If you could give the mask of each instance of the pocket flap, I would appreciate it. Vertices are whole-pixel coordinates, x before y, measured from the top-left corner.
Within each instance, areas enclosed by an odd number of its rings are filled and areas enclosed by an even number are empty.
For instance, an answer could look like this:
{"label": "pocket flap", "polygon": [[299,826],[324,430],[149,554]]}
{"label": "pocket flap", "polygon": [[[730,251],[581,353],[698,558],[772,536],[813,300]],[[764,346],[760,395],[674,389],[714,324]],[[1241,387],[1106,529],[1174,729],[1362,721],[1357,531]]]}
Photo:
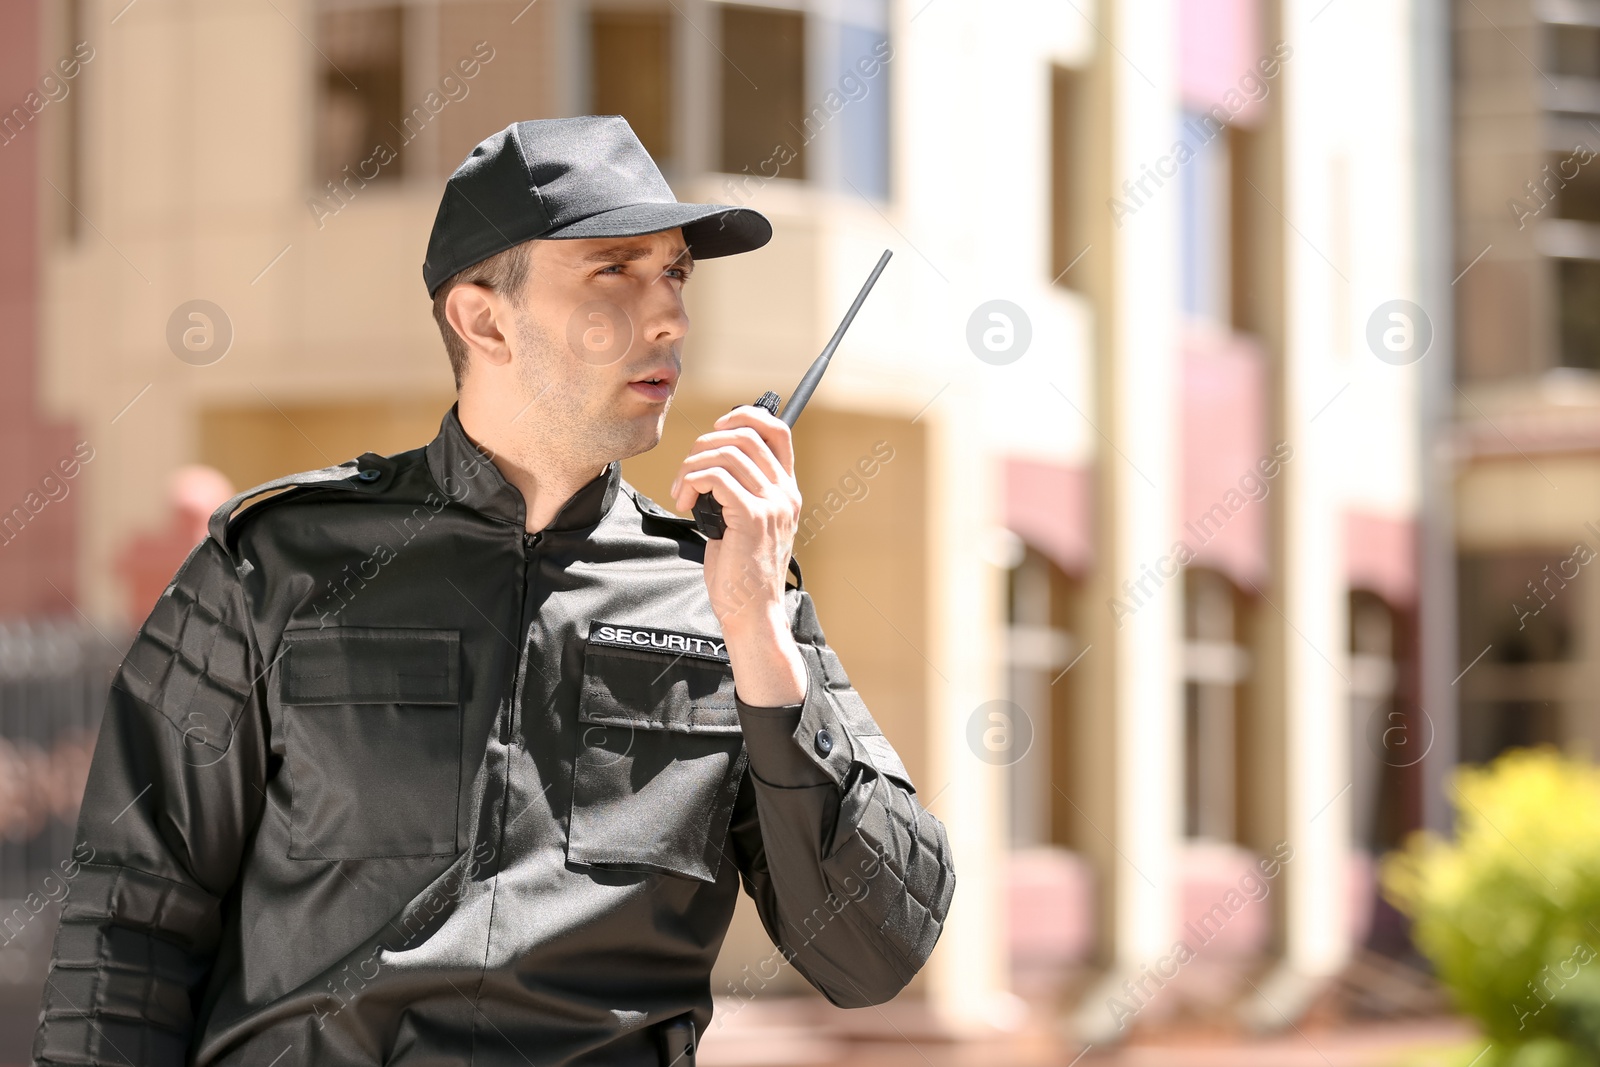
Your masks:
{"label": "pocket flap", "polygon": [[578,718],[583,723],[698,734],[740,734],[732,673],[724,664],[694,657],[616,648],[590,641],[586,647],[583,686]]}
{"label": "pocket flap", "polygon": [[287,631],[283,635],[285,649],[280,676],[280,702],[286,705],[319,705],[360,703],[453,705],[459,702],[459,632],[454,630],[387,628],[338,627],[320,630]]}

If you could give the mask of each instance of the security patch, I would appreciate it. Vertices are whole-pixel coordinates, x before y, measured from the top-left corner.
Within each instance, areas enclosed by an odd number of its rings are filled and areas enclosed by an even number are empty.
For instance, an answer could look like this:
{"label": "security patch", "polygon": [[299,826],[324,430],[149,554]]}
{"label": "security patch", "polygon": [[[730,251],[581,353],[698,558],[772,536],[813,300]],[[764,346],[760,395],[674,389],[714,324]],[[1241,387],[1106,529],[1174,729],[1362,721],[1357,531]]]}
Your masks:
{"label": "security patch", "polygon": [[729,663],[724,641],[712,636],[659,629],[641,626],[592,621],[589,630],[589,643],[612,647],[654,651],[663,653],[695,657]]}

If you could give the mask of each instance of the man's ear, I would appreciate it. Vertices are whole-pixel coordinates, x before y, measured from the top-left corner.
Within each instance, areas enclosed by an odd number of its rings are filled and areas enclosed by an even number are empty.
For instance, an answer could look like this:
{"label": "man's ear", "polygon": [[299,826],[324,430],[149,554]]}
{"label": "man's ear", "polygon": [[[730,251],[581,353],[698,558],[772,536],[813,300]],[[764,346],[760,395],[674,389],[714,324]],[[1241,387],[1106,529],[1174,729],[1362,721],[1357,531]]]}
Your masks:
{"label": "man's ear", "polygon": [[466,344],[472,356],[484,359],[495,365],[509,363],[511,356],[504,329],[511,323],[509,305],[501,296],[479,283],[457,284],[447,295],[445,308],[447,320]]}

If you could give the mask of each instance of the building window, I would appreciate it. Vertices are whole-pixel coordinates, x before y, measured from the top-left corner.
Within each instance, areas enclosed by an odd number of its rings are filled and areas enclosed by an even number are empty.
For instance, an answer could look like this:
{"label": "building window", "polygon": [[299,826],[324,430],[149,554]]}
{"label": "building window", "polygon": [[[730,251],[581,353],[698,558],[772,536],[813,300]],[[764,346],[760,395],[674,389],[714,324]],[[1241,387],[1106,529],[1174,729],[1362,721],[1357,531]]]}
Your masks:
{"label": "building window", "polygon": [[[1181,306],[1186,315],[1216,323],[1227,323],[1231,316],[1230,289],[1232,259],[1230,210],[1232,199],[1231,159],[1228,149],[1228,129],[1224,129],[1207,141],[1195,137],[1194,155],[1179,171],[1181,231]],[[1216,120],[1202,113],[1188,114],[1185,129],[1204,129],[1208,119],[1215,126]]]}
{"label": "building window", "polygon": [[1086,274],[1080,267],[1081,257],[1089,243],[1084,217],[1085,162],[1088,157],[1085,141],[1086,122],[1083,112],[1083,73],[1073,68],[1052,64],[1050,96],[1051,106],[1051,247],[1050,270],[1055,284],[1077,290],[1084,290]]}
{"label": "building window", "polygon": [[1600,262],[1590,260],[1562,259],[1555,261],[1558,289],[1560,344],[1560,361],[1563,366],[1600,371]]}
{"label": "building window", "polygon": [[730,173],[748,173],[765,178],[782,177],[805,179],[807,171],[805,85],[806,55],[806,18],[800,11],[725,5],[720,8],[721,64],[721,120],[720,169]]}
{"label": "building window", "polygon": [[1356,846],[1376,855],[1392,836],[1379,825],[1380,814],[1392,811],[1393,805],[1383,805],[1386,765],[1412,766],[1412,745],[1419,760],[1428,741],[1424,731],[1413,719],[1400,715],[1397,705],[1396,628],[1395,614],[1379,596],[1359,589],[1349,595],[1350,696],[1352,715],[1352,840]]}
{"label": "building window", "polygon": [[1259,133],[1249,129],[1229,126],[1226,131],[1230,196],[1229,203],[1229,264],[1231,325],[1236,331],[1261,334],[1269,320],[1273,294],[1269,288],[1270,280],[1277,276],[1265,251],[1273,229],[1267,214],[1271,209],[1257,189],[1267,179],[1255,168],[1262,151]]}
{"label": "building window", "polygon": [[[61,234],[68,242],[76,243],[83,234],[83,222],[79,212],[83,207],[84,179],[83,175],[84,149],[84,106],[83,97],[86,69],[80,64],[76,79],[65,82],[67,95],[60,101],[61,117],[59,160],[62,197],[55,197]],[[68,0],[63,9],[65,46],[60,50],[62,56],[75,55],[76,44],[84,40],[84,0]]]}
{"label": "building window", "polygon": [[[1542,213],[1544,199],[1554,196],[1556,217],[1592,223],[1600,222],[1600,168],[1593,156],[1596,139],[1590,136],[1583,145],[1575,144],[1564,151],[1553,153],[1547,159],[1548,165],[1530,190],[1525,186],[1519,199],[1521,208],[1528,213]],[[1589,153],[1590,162],[1584,163],[1585,153]]]}
{"label": "building window", "polygon": [[846,20],[838,24],[837,56],[833,103],[823,94],[824,112],[837,105],[839,161],[840,175],[847,186],[865,196],[887,199],[890,192],[890,77],[883,65],[891,54],[888,47],[886,0],[859,0],[849,6]]}
{"label": "building window", "polygon": [[1460,678],[1460,760],[1464,763],[1486,763],[1507,749],[1544,743],[1561,744],[1568,735],[1565,723],[1575,719],[1583,736],[1590,713],[1580,685],[1585,649],[1596,636],[1583,630],[1580,622],[1593,611],[1584,601],[1590,577],[1581,573],[1594,556],[1585,544],[1582,551],[1464,555],[1459,558],[1459,669],[1471,666]]}
{"label": "building window", "polygon": [[398,145],[407,138],[398,130],[402,121],[406,35],[404,11],[400,5],[322,11],[317,17],[317,97],[313,171],[313,184],[319,188],[349,182],[387,181],[401,176],[405,165],[405,153],[380,166],[370,164],[353,180],[363,161],[373,160],[377,145]]}
{"label": "building window", "polygon": [[817,0],[795,0],[788,6],[719,5],[721,127],[714,166],[727,174],[744,175],[745,188],[776,178],[799,179],[865,197],[888,198],[891,184],[889,66],[894,56],[887,32],[887,0],[856,0],[823,13]]}
{"label": "building window", "polygon": [[1548,70],[1553,76],[1600,78],[1600,27],[1574,25],[1550,25],[1548,29]]}
{"label": "building window", "polygon": [[590,26],[591,58],[591,110],[597,114],[618,114],[626,118],[648,152],[664,170],[671,166],[676,150],[673,108],[674,95],[673,26],[670,9],[598,9],[591,13]]}
{"label": "building window", "polygon": [[1028,716],[1031,739],[1027,753],[1008,769],[1011,844],[1018,848],[1050,844],[1069,845],[1071,770],[1072,739],[1067,731],[1070,694],[1075,679],[1063,674],[1083,650],[1070,628],[1077,595],[1077,584],[1048,558],[1013,536],[1013,565],[1008,574],[1006,654],[1010,700]]}
{"label": "building window", "polygon": [[1240,688],[1249,676],[1250,656],[1239,643],[1240,625],[1239,594],[1231,582],[1220,573],[1193,567],[1184,572],[1184,828],[1186,836],[1230,843],[1236,839],[1237,754],[1238,748],[1237,725]]}

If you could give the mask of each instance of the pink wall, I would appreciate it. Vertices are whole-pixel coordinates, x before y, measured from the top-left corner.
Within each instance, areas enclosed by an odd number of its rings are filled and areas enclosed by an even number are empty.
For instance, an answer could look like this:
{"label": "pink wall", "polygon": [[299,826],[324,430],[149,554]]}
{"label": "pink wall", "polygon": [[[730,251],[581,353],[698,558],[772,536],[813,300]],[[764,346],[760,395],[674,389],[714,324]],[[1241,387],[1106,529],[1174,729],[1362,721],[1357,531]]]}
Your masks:
{"label": "pink wall", "polygon": [[[74,613],[62,594],[75,600],[76,484],[69,482],[40,486],[62,458],[71,458],[78,437],[71,426],[47,421],[37,405],[39,321],[40,188],[55,196],[39,179],[43,127],[60,118],[47,105],[17,132],[0,135],[0,322],[5,324],[0,333],[0,520],[15,507],[36,508],[12,540],[0,527],[0,616]],[[39,0],[8,0],[0,6],[0,118],[19,107],[27,115],[27,97],[56,55],[43,60],[38,53],[41,30]],[[64,484],[67,496],[50,501],[46,489],[58,495]],[[73,90],[80,91],[85,77],[81,74]]]}
{"label": "pink wall", "polygon": [[1174,537],[1184,542],[1195,555],[1195,564],[1217,569],[1247,591],[1251,583],[1261,587],[1268,577],[1267,519],[1278,480],[1262,476],[1261,461],[1273,451],[1266,431],[1265,362],[1262,353],[1238,335],[1186,330],[1183,340],[1182,424],[1180,430],[1183,483]]}
{"label": "pink wall", "polygon": [[[1295,463],[1292,447],[1286,460],[1268,437],[1266,417],[1266,366],[1263,354],[1241,335],[1189,329],[1183,336],[1180,440],[1182,483],[1173,539],[1183,541],[1195,556],[1192,565],[1216,569],[1248,593],[1251,585],[1264,589],[1269,578],[1268,525],[1273,493],[1280,492],[1283,472]],[[1086,469],[1014,457],[1004,464],[1006,526],[1070,575],[1081,577],[1094,565],[1092,472]],[[1415,521],[1350,510],[1341,521],[1348,586],[1373,591],[1399,610],[1413,606],[1416,598]],[[1263,475],[1263,459],[1269,470],[1277,469],[1273,478]]]}
{"label": "pink wall", "polygon": [[[1262,53],[1259,0],[1179,0],[1179,88],[1184,107],[1204,111],[1223,101],[1228,91],[1237,89],[1241,78],[1254,68]],[[1251,100],[1233,117],[1236,122],[1249,124],[1257,118],[1262,106],[1258,101]]]}

